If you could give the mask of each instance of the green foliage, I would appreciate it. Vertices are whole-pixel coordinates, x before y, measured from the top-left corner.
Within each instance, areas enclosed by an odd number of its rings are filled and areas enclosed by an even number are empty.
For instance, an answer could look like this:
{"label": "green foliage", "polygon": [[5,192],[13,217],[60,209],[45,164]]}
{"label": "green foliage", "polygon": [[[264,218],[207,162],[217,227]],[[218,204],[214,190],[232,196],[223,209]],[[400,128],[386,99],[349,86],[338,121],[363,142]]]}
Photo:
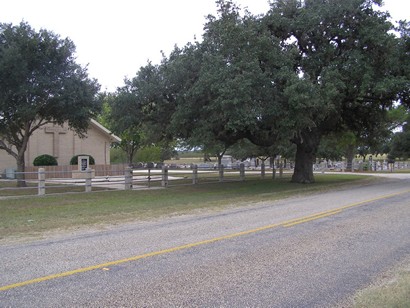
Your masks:
{"label": "green foliage", "polygon": [[162,161],[161,158],[161,148],[157,146],[148,146],[138,150],[136,157],[136,161],[141,162],[158,162]]}
{"label": "green foliage", "polygon": [[0,142],[0,148],[16,158],[18,171],[24,171],[24,156],[30,136],[39,128],[49,123],[61,125],[68,121],[68,126],[81,136],[86,132],[90,119],[100,109],[100,100],[96,99],[96,94],[99,90],[99,86],[96,80],[89,79],[87,75],[87,69],[82,67],[75,62],[75,44],[67,38],[63,39],[52,32],[42,29],[37,32],[26,22],[22,22],[18,25],[0,23],[0,134],[2,138]]}
{"label": "green foliage", "polygon": [[[293,142],[297,145],[296,164],[294,180],[302,182],[308,177],[313,177],[311,163],[316,155],[322,136],[341,131],[351,131],[360,140],[364,140],[368,143],[381,135],[381,127],[384,128],[388,109],[392,107],[401,91],[407,87],[408,82],[401,71],[398,53],[400,40],[389,32],[393,30],[392,24],[388,22],[388,14],[374,10],[378,1],[348,0],[342,2],[328,1],[311,1],[307,2],[285,1],[276,2],[266,18],[273,35],[279,37],[284,48],[295,51],[294,62],[295,76],[289,80],[285,92],[288,99],[288,119],[293,122],[291,128],[294,132]],[[300,159],[303,164],[298,166]]]}
{"label": "green foliage", "polygon": [[329,160],[338,161],[336,160],[341,160],[345,153],[345,149],[338,139],[337,139],[335,135],[330,135],[323,138],[322,139],[319,148],[318,147],[317,157],[322,159]]}
{"label": "green foliage", "polygon": [[126,160],[128,164],[131,164],[137,151],[141,146],[142,145],[143,133],[140,129],[131,126],[120,133],[119,136],[122,140],[118,143],[114,143],[114,147],[121,148],[126,155]]}
{"label": "green foliage", "polygon": [[160,144],[161,152],[161,156],[160,161],[162,162],[166,160],[170,160],[170,159],[174,158],[178,159],[178,152],[175,148],[175,142],[171,142],[173,143],[166,143]]}
{"label": "green foliage", "polygon": [[[270,11],[263,16],[253,16],[248,13],[241,14],[240,9],[231,1],[218,0],[218,16],[209,16],[201,42],[190,43],[182,48],[175,48],[168,58],[164,56],[160,65],[146,64],[124,88],[124,104],[118,106],[125,124],[130,119],[135,122],[144,119],[145,132],[156,132],[151,135],[161,140],[183,140],[188,148],[200,148],[205,152],[220,156],[231,149],[235,144],[247,140],[260,147],[242,149],[249,155],[261,155],[260,151],[290,155],[296,146],[294,181],[304,183],[314,182],[312,165],[317,155],[322,138],[350,133],[355,137],[356,146],[368,146],[380,152],[380,147],[389,137],[388,110],[393,109],[394,102],[405,103],[410,78],[407,57],[409,49],[408,26],[401,25],[399,38],[392,34],[393,26],[388,19],[388,14],[377,11],[375,5],[381,1],[372,0],[320,1],[277,1],[272,3]],[[321,155],[328,157],[340,157],[341,149],[329,152],[330,148],[340,145],[328,143],[329,139],[322,142]],[[352,147],[351,142],[348,146],[350,154]],[[289,146],[290,140],[295,146]]]}
{"label": "green foliage", "polygon": [[67,38],[62,40],[58,35],[43,29],[37,32],[26,23],[22,22],[19,26],[8,24],[0,24],[0,52],[2,56],[0,60],[0,103],[2,114],[0,125],[1,133],[9,137],[7,130],[14,132],[16,128],[21,123],[29,123],[31,132],[36,126],[43,125],[47,122],[55,122],[62,125],[67,120],[71,128],[75,129],[78,134],[84,133],[87,129],[89,120],[99,109],[99,102],[94,98],[100,87],[95,80],[88,79],[87,70],[75,63],[75,44]]}
{"label": "green foliage", "polygon": [[33,164],[35,166],[57,166],[58,164],[58,163],[55,157],[52,156],[47,154],[43,154],[43,155],[38,156],[34,159]]}
{"label": "green foliage", "polygon": [[410,157],[410,131],[408,130],[404,130],[406,131],[400,132],[395,134],[392,141],[391,150],[389,154],[390,157],[394,159],[396,158],[400,158],[406,160]]}
{"label": "green foliage", "polygon": [[274,146],[268,147],[258,146],[252,143],[247,139],[243,139],[238,142],[227,151],[228,154],[232,155],[235,159],[239,160],[243,160],[249,158],[258,158],[256,157],[264,158],[271,157],[275,158],[279,153],[278,147]]}
{"label": "green foliage", "polygon": [[114,147],[110,149],[110,158],[111,164],[120,164],[127,163],[127,156],[125,152],[120,148],[118,147]]}
{"label": "green foliage", "polygon": [[95,161],[93,157],[91,155],[85,154],[81,154],[73,156],[70,160],[70,165],[78,165],[78,156],[88,156],[89,158],[89,164],[91,165],[95,165]]}
{"label": "green foliage", "polygon": [[131,82],[126,80],[126,85],[123,87],[118,89],[116,93],[107,95],[104,100],[104,111],[100,116],[107,124],[112,131],[121,138],[121,141],[115,144],[113,146],[122,149],[126,156],[126,162],[131,165],[133,161],[138,149],[145,145],[148,139],[147,134],[147,126],[144,122],[140,105],[134,103],[138,100],[132,91]]}
{"label": "green foliage", "polygon": [[[159,146],[145,146],[145,147],[138,149],[134,158],[132,162],[134,164],[141,162],[163,162],[164,160],[168,160],[173,157],[177,157],[178,153],[172,148],[165,149]],[[111,148],[111,163],[127,163],[127,153],[123,149],[118,147]]]}
{"label": "green foliage", "polygon": [[101,109],[99,113],[96,117],[96,120],[101,124],[107,128],[112,131],[111,123],[110,118],[112,111],[111,102],[113,98],[113,94],[109,93],[99,93],[99,98],[101,102]]}

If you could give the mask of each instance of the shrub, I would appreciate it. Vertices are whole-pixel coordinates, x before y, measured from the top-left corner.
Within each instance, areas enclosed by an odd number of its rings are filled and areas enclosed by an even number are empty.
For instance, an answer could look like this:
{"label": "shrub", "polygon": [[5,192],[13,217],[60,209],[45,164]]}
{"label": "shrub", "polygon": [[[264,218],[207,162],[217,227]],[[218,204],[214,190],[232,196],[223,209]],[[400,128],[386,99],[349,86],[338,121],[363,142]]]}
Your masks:
{"label": "shrub", "polygon": [[52,156],[47,154],[43,154],[43,155],[38,156],[34,159],[33,164],[35,166],[54,166],[58,165],[58,163],[55,157]]}
{"label": "shrub", "polygon": [[145,147],[138,150],[135,159],[137,161],[146,162],[161,161],[161,148],[157,146],[147,146],[149,147]]}
{"label": "shrub", "polygon": [[78,165],[78,156],[88,156],[89,158],[89,164],[91,165],[95,165],[95,161],[93,157],[91,155],[83,154],[78,154],[80,155],[76,155],[72,157],[70,161],[70,165]]}

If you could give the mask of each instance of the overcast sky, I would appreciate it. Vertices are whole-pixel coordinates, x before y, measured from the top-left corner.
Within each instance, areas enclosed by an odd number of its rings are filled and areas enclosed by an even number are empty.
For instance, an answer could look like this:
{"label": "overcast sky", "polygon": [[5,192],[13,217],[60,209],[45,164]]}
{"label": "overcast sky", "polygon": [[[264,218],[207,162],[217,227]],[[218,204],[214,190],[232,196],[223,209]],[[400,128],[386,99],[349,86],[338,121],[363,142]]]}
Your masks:
{"label": "overcast sky", "polygon": [[[193,41],[195,36],[200,39],[203,32],[203,26],[208,14],[216,14],[215,0],[102,0],[98,1],[82,0],[0,0],[0,22],[18,24],[23,20],[29,23],[37,31],[42,28],[52,31],[64,38],[68,37],[76,44],[77,62],[83,65],[88,64],[89,76],[97,79],[102,86],[101,90],[115,91],[117,87],[122,86],[124,77],[132,78],[140,68],[150,60],[155,64],[159,63],[161,56],[161,49],[167,56],[176,43],[180,48],[188,42]],[[394,20],[403,19],[410,20],[410,0],[385,0],[385,7],[392,15]],[[246,8],[254,14],[264,13],[269,9],[268,0],[235,0],[241,8]]]}

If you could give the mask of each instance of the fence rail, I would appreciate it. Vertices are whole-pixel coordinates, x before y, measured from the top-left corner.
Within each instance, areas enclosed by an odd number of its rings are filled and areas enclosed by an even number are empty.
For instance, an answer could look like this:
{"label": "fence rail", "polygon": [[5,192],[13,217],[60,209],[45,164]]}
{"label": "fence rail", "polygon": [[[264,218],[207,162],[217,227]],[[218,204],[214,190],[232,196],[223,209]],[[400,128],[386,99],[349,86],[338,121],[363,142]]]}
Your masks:
{"label": "fence rail", "polygon": [[[244,181],[247,176],[257,176],[261,178],[269,178],[282,177],[284,170],[281,166],[278,171],[262,165],[259,169],[246,169],[242,163],[239,168],[233,169],[225,168],[221,166],[218,168],[199,168],[196,164],[186,168],[171,168],[164,166],[160,169],[134,169],[130,168],[125,165],[96,165],[85,171],[79,171],[77,166],[28,167],[26,172],[24,172],[24,180],[28,187],[16,187],[16,180],[0,180],[0,197],[8,196],[27,195],[40,195],[65,192],[90,192],[94,190],[122,190],[156,188],[183,185],[187,185],[239,181]],[[324,171],[329,170],[328,166],[321,166],[315,165],[315,171]],[[395,165],[398,170],[402,168],[408,168],[410,164],[404,163]],[[20,177],[21,173],[15,172],[18,181],[22,181]]]}
{"label": "fence rail", "polygon": [[[112,165],[110,169],[106,166],[91,166],[94,168],[83,171],[78,171],[76,166],[54,166],[35,168],[29,167],[27,171],[23,173],[14,172],[18,180],[2,180],[0,183],[0,196],[27,195],[41,195],[59,192],[89,192],[93,190],[123,190],[155,188],[182,185],[193,185],[197,184],[241,181],[245,180],[245,175],[259,176],[263,178],[271,174],[271,178],[276,176],[276,170],[267,172],[264,166],[257,171],[246,169],[242,163],[239,169],[229,169],[222,166],[219,168],[198,168],[197,164],[186,168],[171,168],[164,166],[160,169],[134,169],[121,165]],[[28,187],[11,187],[11,185],[17,181],[22,181],[21,176],[24,173],[24,181]],[[278,176],[282,176],[283,170],[281,169]]]}
{"label": "fence rail", "polygon": [[[25,168],[26,179],[37,179],[37,173],[39,168],[44,168],[46,173],[46,178],[73,178],[76,174],[80,173],[79,169],[77,165],[65,165],[63,166],[53,166],[35,167],[31,166]],[[91,167],[96,176],[110,176],[123,175],[127,166],[126,164],[119,164],[115,165],[91,165]]]}

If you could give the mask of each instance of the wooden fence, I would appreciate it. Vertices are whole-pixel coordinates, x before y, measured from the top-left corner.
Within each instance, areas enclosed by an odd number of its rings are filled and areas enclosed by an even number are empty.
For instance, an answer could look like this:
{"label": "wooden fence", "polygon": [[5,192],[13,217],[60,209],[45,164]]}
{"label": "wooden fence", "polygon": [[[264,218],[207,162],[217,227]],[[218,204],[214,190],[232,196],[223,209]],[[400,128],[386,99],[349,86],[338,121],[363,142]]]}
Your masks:
{"label": "wooden fence", "polygon": [[[67,165],[63,166],[47,166],[41,167],[42,166],[30,167],[26,167],[25,171],[26,179],[38,179],[38,172],[39,168],[44,168],[45,170],[46,178],[73,178],[73,174],[79,171],[77,165]],[[95,176],[117,176],[124,175],[125,169],[128,166],[125,164],[115,164],[111,165],[90,165],[90,168],[95,171]]]}

